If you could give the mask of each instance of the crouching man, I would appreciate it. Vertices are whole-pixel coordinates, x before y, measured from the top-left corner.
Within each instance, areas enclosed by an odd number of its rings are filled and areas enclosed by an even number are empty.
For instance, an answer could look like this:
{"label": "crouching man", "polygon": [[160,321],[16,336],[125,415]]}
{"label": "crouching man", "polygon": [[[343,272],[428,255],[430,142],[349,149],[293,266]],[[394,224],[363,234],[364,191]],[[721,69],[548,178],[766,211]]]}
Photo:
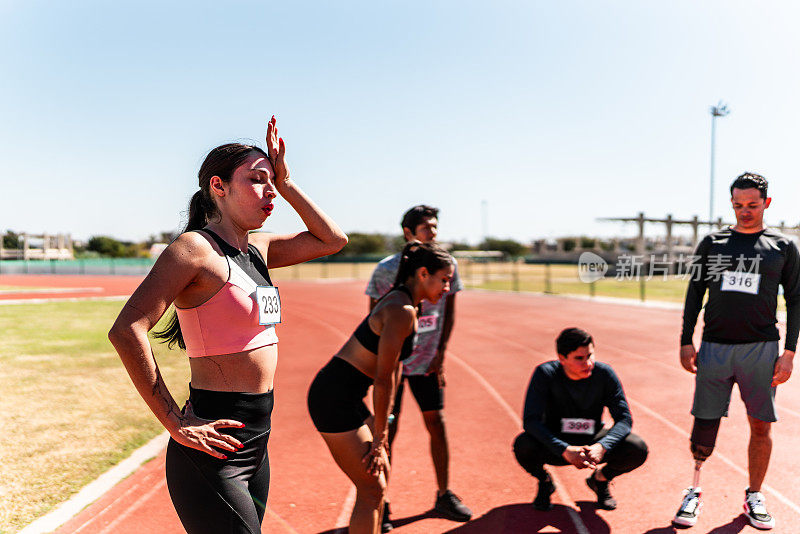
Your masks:
{"label": "crouching man", "polygon": [[[641,438],[631,432],[632,418],[622,386],[614,371],[609,365],[595,361],[593,338],[586,331],[576,328],[562,330],[556,341],[558,360],[545,362],[536,368],[528,388],[524,407],[523,422],[524,432],[517,437],[514,443],[514,452],[520,465],[538,480],[538,491],[533,504],[537,510],[551,510],[551,495],[556,488],[544,465],[572,465],[579,469],[592,468],[593,472],[586,480],[588,486],[596,494],[599,508],[613,510],[618,505],[609,490],[609,482],[617,476],[634,470],[645,462],[648,452],[647,446]],[[610,428],[604,428],[601,419],[604,407],[608,408],[615,424]]]}

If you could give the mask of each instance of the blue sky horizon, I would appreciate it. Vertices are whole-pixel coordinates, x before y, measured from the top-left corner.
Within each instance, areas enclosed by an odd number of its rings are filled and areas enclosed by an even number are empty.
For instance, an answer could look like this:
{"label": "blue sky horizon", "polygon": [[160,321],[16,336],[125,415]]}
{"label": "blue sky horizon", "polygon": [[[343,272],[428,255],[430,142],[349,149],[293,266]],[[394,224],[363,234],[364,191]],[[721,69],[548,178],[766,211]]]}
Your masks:
{"label": "blue sky horizon", "polygon": [[[632,216],[641,211],[652,217],[708,217],[711,106],[724,99],[733,112],[717,121],[715,216],[731,217],[727,186],[742,171],[760,172],[769,180],[773,201],[766,218],[771,225],[800,223],[794,200],[800,195],[795,149],[800,112],[791,102],[800,87],[797,63],[800,40],[794,27],[800,8],[789,2],[674,2],[667,5],[629,1],[601,2],[472,2],[343,2],[131,3],[0,2],[0,117],[0,230],[73,234],[78,240],[101,234],[132,241],[181,228],[202,158],[214,145],[247,139],[262,145],[267,118],[276,114],[294,179],[347,231],[398,233],[401,214],[413,204],[426,203],[441,208],[440,239],[476,243],[484,236],[483,203],[487,206],[487,235],[522,240],[570,235],[633,235],[636,226],[601,222],[598,218]],[[302,223],[281,200],[263,229],[279,232],[297,231]]]}

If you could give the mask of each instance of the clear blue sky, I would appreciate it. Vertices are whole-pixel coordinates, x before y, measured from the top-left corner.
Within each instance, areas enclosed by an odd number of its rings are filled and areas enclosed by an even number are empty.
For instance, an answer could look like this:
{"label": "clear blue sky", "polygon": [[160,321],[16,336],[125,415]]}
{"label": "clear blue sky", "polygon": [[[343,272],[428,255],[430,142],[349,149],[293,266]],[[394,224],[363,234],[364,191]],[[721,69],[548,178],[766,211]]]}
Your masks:
{"label": "clear blue sky", "polygon": [[[718,122],[716,213],[729,214],[727,184],[745,169],[766,175],[774,198],[767,222],[799,223],[800,163],[797,158],[800,86],[798,8],[794,2],[677,1],[427,2],[127,2],[0,1],[0,229],[34,232],[69,232],[79,239],[101,234],[135,240],[182,225],[188,200],[197,187],[196,172],[207,150],[219,144],[240,139],[261,141],[267,119],[275,113],[295,180],[347,231],[397,233],[401,213],[416,202],[441,207],[441,239],[477,242],[482,237],[481,200],[487,200],[489,235],[521,239],[572,234],[609,235],[634,229],[596,221],[596,217],[673,214],[679,217],[708,214],[710,125],[709,106],[724,98],[733,112]],[[264,228],[280,232],[298,229],[300,222],[281,201]]]}

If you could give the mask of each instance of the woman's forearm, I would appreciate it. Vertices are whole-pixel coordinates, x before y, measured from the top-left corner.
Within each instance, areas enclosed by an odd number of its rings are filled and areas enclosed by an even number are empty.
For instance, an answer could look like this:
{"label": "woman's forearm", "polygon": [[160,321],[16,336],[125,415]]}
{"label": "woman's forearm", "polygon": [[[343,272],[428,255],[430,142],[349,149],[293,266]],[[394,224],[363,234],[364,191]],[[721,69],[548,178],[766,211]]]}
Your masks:
{"label": "woman's forearm", "polygon": [[381,443],[385,446],[388,442],[388,417],[390,412],[393,389],[393,376],[374,380],[373,393],[373,405],[375,412],[374,428],[375,434],[374,436],[375,444]]}
{"label": "woman's forearm", "polygon": [[170,393],[161,375],[146,333],[137,333],[131,330],[123,332],[114,327],[109,334],[109,338],[117,351],[135,387],[142,398],[156,417],[171,435],[180,428],[182,415],[179,407]]}

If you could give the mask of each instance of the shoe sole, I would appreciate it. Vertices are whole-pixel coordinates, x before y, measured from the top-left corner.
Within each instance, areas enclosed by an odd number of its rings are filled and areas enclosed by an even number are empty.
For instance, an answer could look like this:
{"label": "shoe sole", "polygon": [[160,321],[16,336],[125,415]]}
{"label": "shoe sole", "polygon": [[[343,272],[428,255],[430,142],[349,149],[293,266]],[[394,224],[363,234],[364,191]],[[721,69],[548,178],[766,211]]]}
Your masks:
{"label": "shoe sole", "polygon": [[692,519],[688,518],[680,518],[676,517],[672,519],[672,523],[676,525],[690,527],[694,526],[697,522],[697,518]]}
{"label": "shoe sole", "polygon": [[746,504],[743,505],[744,514],[747,518],[751,526],[760,530],[770,530],[774,528],[775,524],[774,519],[768,523],[759,521],[751,516],[750,516],[748,508]]}
{"label": "shoe sole", "polygon": [[448,519],[459,522],[466,522],[470,520],[472,516],[471,515],[467,516],[463,515],[455,515],[449,512],[443,511],[437,508],[434,508],[434,511],[438,513]]}

